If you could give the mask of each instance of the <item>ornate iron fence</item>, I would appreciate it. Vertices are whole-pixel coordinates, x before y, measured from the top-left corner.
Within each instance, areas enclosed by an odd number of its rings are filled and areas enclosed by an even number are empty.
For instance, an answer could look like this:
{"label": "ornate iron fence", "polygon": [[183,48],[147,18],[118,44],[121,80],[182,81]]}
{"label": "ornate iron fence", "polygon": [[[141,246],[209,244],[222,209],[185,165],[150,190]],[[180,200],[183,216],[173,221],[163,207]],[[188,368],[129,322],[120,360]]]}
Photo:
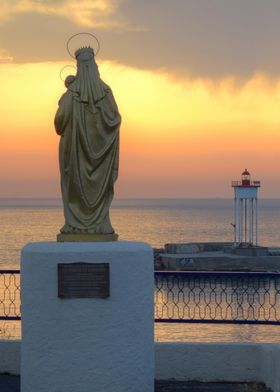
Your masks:
{"label": "ornate iron fence", "polygon": [[[155,322],[196,323],[226,323],[249,324],[273,324],[280,325],[280,273],[262,273],[222,272],[156,271],[155,276]],[[20,270],[0,270],[0,320],[21,320],[20,309]]]}
{"label": "ornate iron fence", "polygon": [[20,270],[0,270],[0,320],[21,320],[20,311]]}
{"label": "ornate iron fence", "polygon": [[248,273],[236,272],[155,272],[155,322],[198,323],[226,323],[249,324],[280,324],[280,274],[274,273],[262,273],[252,272]]}

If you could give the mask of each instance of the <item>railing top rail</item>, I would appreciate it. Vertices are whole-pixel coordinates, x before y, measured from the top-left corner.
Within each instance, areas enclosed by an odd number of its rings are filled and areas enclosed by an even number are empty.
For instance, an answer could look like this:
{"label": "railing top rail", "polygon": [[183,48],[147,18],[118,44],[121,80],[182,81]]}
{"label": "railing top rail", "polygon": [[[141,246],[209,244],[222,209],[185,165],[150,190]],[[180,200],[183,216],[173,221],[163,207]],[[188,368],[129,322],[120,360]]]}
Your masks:
{"label": "railing top rail", "polygon": [[[280,278],[280,272],[258,271],[155,271],[154,274],[156,276],[175,276],[180,277],[187,276],[191,277],[198,276],[229,276],[260,277],[271,277]],[[14,269],[8,270],[9,269],[1,270],[0,268],[0,274],[20,274],[20,270],[12,270]]]}
{"label": "railing top rail", "polygon": [[248,182],[244,184],[244,182],[242,181],[236,180],[238,181],[233,180],[235,181],[232,181],[232,186],[235,187],[233,186],[244,187],[260,187],[260,181],[258,180],[248,180]]}
{"label": "railing top rail", "polygon": [[179,276],[177,277],[184,276],[191,276],[189,277],[198,276],[229,276],[260,277],[275,277],[280,278],[280,273],[276,272],[257,271],[253,272],[245,271],[155,271],[155,276]]}
{"label": "railing top rail", "polygon": [[222,320],[214,319],[184,319],[160,318],[156,318],[153,320],[157,323],[177,323],[188,324],[186,323],[193,324],[224,324],[255,325],[280,325],[280,321],[266,320],[230,320],[220,319]]}

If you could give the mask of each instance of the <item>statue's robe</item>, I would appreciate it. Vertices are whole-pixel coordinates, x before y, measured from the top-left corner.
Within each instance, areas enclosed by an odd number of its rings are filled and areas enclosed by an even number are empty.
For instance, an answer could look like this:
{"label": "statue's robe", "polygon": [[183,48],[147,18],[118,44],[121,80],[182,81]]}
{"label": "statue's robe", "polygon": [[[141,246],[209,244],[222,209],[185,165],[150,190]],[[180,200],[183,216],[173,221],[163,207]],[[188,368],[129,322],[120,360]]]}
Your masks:
{"label": "statue's robe", "polygon": [[[59,149],[59,156],[61,179],[61,186],[64,208],[65,224],[61,231],[63,233],[101,233],[105,234],[114,232],[110,222],[109,209],[114,194],[114,184],[118,175],[119,137],[119,129],[121,118],[110,87],[99,79],[97,91],[93,85],[96,80],[96,70],[93,79],[90,74],[84,77],[83,73],[79,75],[79,67],[76,81],[71,84],[65,94],[61,97],[55,119],[55,130],[61,137]],[[88,81],[88,77],[94,80]]]}

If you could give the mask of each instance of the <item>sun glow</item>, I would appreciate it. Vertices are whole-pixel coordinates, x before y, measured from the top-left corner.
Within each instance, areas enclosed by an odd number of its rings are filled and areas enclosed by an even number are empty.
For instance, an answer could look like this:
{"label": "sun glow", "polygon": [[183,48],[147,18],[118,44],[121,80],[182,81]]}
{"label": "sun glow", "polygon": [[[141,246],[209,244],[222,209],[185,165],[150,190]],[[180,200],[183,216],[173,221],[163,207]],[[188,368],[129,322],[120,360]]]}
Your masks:
{"label": "sun glow", "polygon": [[[199,177],[205,178],[205,187],[218,169],[220,179],[228,180],[246,166],[253,167],[260,177],[275,166],[280,148],[280,138],[279,133],[280,81],[272,82],[263,75],[256,75],[245,83],[237,84],[231,77],[217,82],[201,79],[175,79],[159,69],[157,72],[139,70],[108,62],[100,62],[100,73],[104,81],[111,86],[118,104],[123,120],[121,131],[121,157],[120,180],[117,188],[119,196],[192,196],[203,191],[201,183],[190,192],[189,183],[195,184]],[[16,183],[24,173],[27,184],[36,181],[37,186],[30,186],[35,196],[56,196],[59,191],[57,148],[59,138],[54,132],[53,119],[59,98],[65,89],[59,75],[63,63],[35,63],[22,65],[12,64],[0,65],[1,101],[1,157],[0,178],[3,184],[2,196],[11,195],[7,181]],[[180,183],[178,194],[171,185],[175,180]],[[27,186],[22,196],[30,195]],[[165,181],[166,185],[159,186],[160,181]],[[138,182],[138,188],[134,186],[136,177]],[[155,184],[153,189],[148,184]],[[231,191],[226,189],[223,194]],[[265,169],[262,162],[266,162]]]}

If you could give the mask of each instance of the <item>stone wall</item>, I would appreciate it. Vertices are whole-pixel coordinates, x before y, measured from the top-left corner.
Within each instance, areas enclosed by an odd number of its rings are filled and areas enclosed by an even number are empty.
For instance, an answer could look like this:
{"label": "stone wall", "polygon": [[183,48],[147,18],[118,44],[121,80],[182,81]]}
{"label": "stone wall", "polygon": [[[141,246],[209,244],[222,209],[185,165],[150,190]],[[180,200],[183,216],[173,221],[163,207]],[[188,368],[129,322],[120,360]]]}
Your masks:
{"label": "stone wall", "polygon": [[[184,381],[195,381],[193,380],[208,382],[220,381],[235,382],[260,382],[264,383],[275,392],[280,392],[280,345],[274,344],[248,343],[166,343],[156,342],[155,350],[156,379],[165,380],[172,379]],[[0,373],[20,374],[20,341],[8,341],[0,340]]]}

